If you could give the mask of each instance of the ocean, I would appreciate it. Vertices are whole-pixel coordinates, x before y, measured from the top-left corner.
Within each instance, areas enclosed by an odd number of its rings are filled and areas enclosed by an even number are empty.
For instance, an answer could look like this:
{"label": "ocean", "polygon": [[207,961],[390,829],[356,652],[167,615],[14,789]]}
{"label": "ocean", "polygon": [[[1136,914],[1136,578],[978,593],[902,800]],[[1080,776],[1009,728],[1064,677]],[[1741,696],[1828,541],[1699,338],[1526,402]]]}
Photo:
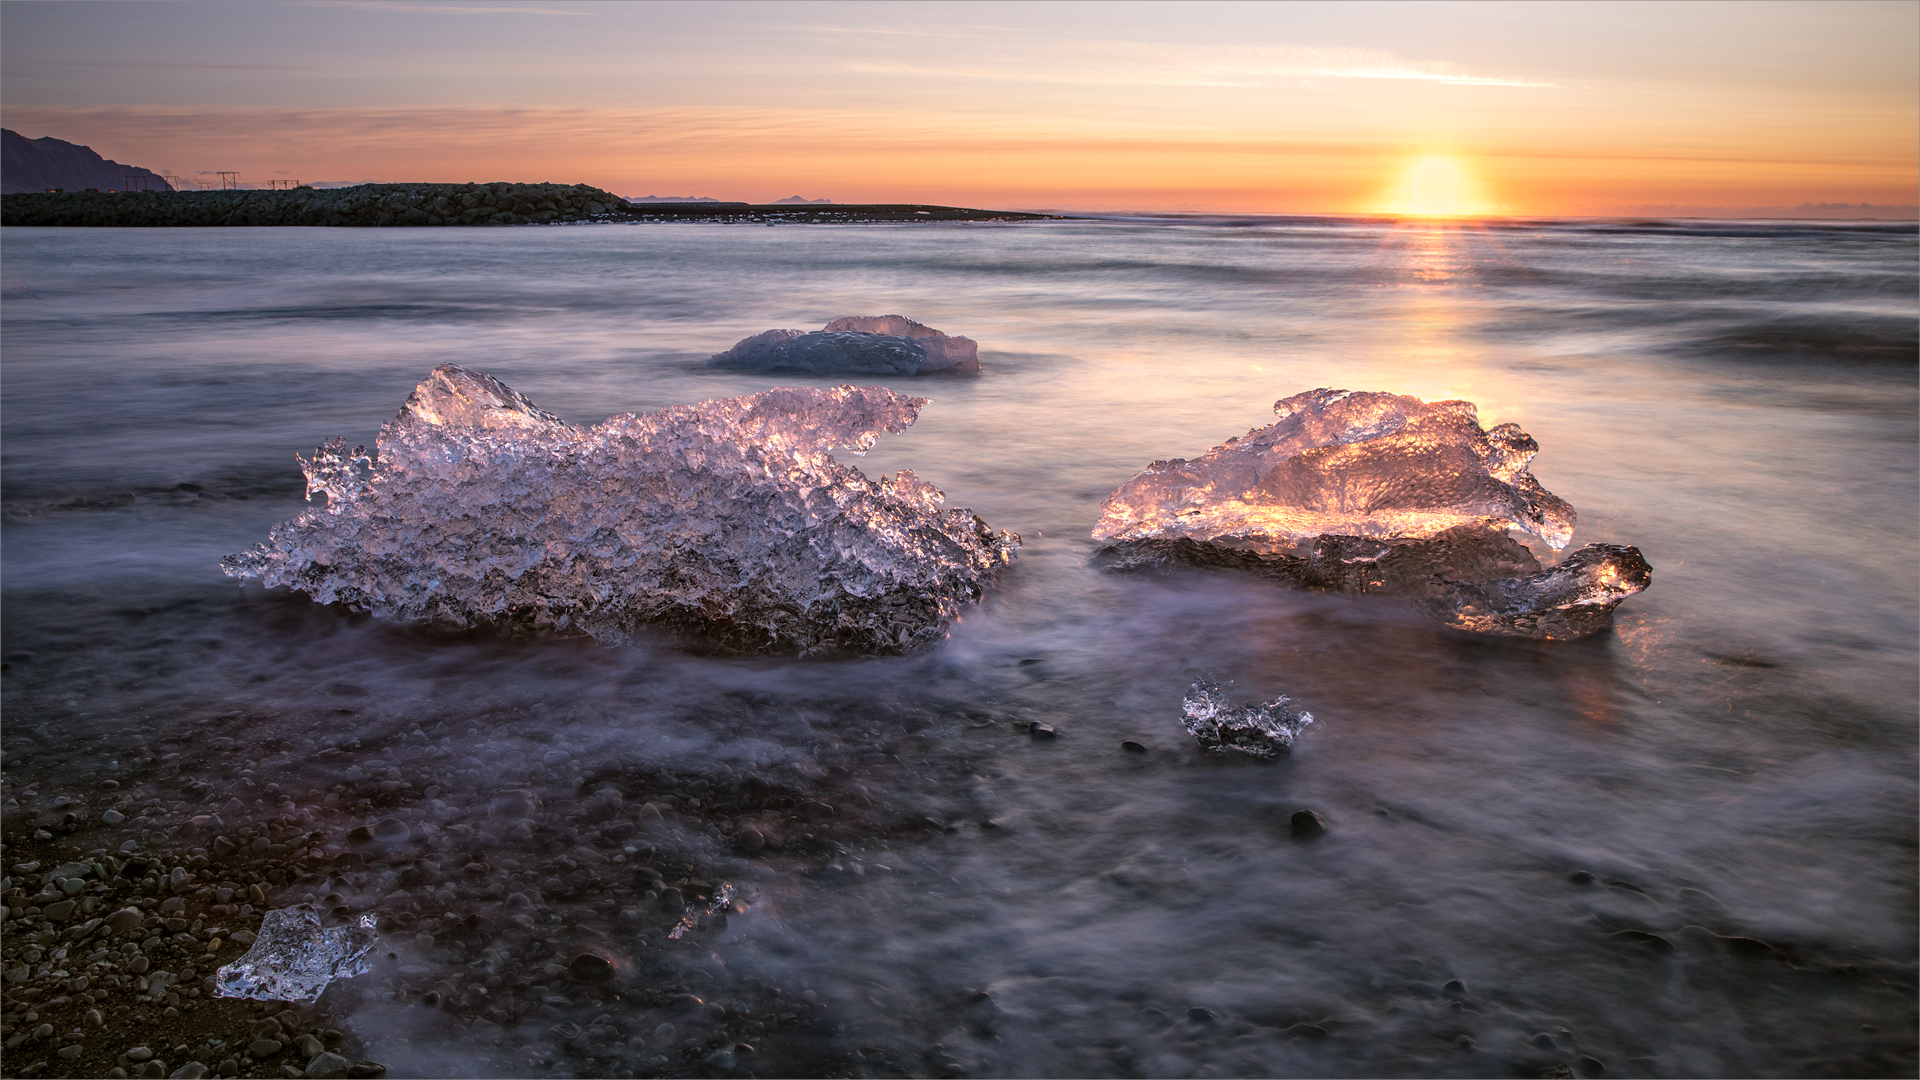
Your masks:
{"label": "ocean", "polygon": [[[0,308],[0,581],[7,865],[97,854],[193,868],[195,883],[262,886],[258,908],[196,894],[228,926],[298,902],[381,919],[376,969],[326,991],[325,1020],[395,1076],[824,1075],[847,1076],[1913,1076],[1916,1059],[1916,701],[1920,701],[1920,272],[1913,224],[1120,218],[921,226],[594,225],[483,229],[5,229]],[[302,509],[301,454],[336,436],[365,443],[439,363],[483,370],[573,423],[792,385],[875,382],[932,399],[913,428],[846,462],[875,477],[907,467],[1024,544],[940,645],[912,656],[828,661],[728,656],[662,634],[621,644],[414,628],[224,578],[219,563]],[[1539,440],[1533,474],[1579,510],[1574,541],[1637,545],[1654,573],[1605,634],[1567,644],[1467,637],[1382,598],[1299,593],[1223,571],[1121,577],[1096,567],[1089,533],[1105,496],[1154,460],[1189,457],[1271,421],[1274,401],[1319,387],[1466,399]],[[705,358],[760,330],[893,312],[980,342],[979,376],[846,380],[709,371]],[[1282,762],[1208,757],[1181,728],[1182,697],[1202,677],[1251,702],[1284,693],[1317,719]],[[107,1018],[135,1033],[165,1028],[157,1003]],[[1303,808],[1327,821],[1325,836],[1296,840],[1288,822]]]}

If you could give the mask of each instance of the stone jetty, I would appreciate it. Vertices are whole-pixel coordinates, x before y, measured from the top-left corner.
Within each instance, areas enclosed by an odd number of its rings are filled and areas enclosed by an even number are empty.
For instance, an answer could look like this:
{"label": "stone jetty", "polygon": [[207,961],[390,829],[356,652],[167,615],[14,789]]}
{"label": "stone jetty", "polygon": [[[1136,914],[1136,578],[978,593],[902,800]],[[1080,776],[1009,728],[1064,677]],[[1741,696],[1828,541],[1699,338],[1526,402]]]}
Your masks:
{"label": "stone jetty", "polygon": [[512,225],[629,218],[626,202],[614,194],[582,184],[373,184],[334,189],[236,190],[189,192],[86,192],[9,194],[0,199],[0,224],[43,226],[359,226]]}
{"label": "stone jetty", "polygon": [[153,227],[240,226],[363,226],[522,225],[598,221],[782,224],[907,223],[1038,220],[1049,215],[913,204],[858,205],[630,204],[610,192],[582,184],[371,184],[331,189],[26,193],[0,195],[0,224],[13,226]]}

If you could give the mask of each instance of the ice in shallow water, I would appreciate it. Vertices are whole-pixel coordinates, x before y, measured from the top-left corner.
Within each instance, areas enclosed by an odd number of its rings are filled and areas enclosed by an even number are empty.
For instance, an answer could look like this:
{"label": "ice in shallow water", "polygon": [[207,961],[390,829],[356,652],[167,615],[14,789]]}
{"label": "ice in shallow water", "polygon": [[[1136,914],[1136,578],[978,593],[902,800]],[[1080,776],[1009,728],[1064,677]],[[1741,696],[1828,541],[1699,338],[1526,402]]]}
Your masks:
{"label": "ice in shallow water", "polygon": [[419,385],[370,451],[335,439],[303,462],[309,494],[324,493],[327,502],[273,528],[268,542],[222,560],[227,574],[306,592],[317,601],[458,628],[492,624],[543,630],[575,630],[616,642],[644,623],[679,628],[738,651],[813,654],[905,653],[940,639],[959,608],[979,598],[991,572],[1010,561],[1020,541],[964,510],[941,510],[942,493],[905,470],[875,481],[829,457],[836,444],[863,454],[882,433],[904,431],[928,402],[879,387],[779,388],[748,396],[613,417],[593,427],[570,426],[489,375],[444,364]]}
{"label": "ice in shallow water", "polygon": [[1589,544],[1549,571],[1505,530],[1531,531],[1557,550],[1566,546],[1576,521],[1574,507],[1540,486],[1527,470],[1539,445],[1515,424],[1482,430],[1475,405],[1460,400],[1429,403],[1397,395],[1320,389],[1276,402],[1281,421],[1210,450],[1199,459],[1155,462],[1107,498],[1093,535],[1109,570],[1136,571],[1182,565],[1239,570],[1309,589],[1404,596],[1442,623],[1472,632],[1546,639],[1575,639],[1608,627],[1618,603],[1651,585],[1651,568],[1636,547]]}
{"label": "ice in shallow water", "polygon": [[969,338],[950,335],[900,315],[842,317],[813,332],[777,328],[741,340],[730,349],[709,358],[708,367],[763,371],[827,374],[914,375],[936,373],[978,373],[978,344]]}
{"label": "ice in shallow water", "polygon": [[217,970],[215,996],[261,1000],[311,1003],[317,1000],[330,982],[363,974],[372,969],[369,955],[376,942],[377,917],[368,913],[347,926],[324,927],[315,908],[308,903],[266,912],[252,948],[238,960]]}
{"label": "ice in shallow water", "polygon": [[1324,535],[1406,539],[1430,537],[1464,525],[1521,529],[1539,536],[1557,551],[1570,540],[1576,519],[1573,507],[1541,486],[1528,471],[1539,444],[1514,423],[1482,430],[1473,403],[1455,400],[1428,403],[1398,394],[1320,389],[1276,402],[1277,422],[1211,449],[1199,459],[1157,461],[1113,492],[1104,502],[1092,538],[1101,543],[1189,538],[1265,553],[1286,552]]}
{"label": "ice in shallow water", "polygon": [[1217,754],[1232,751],[1263,759],[1288,756],[1301,732],[1315,721],[1311,713],[1292,707],[1287,696],[1282,695],[1262,705],[1236,706],[1219,685],[1203,679],[1195,682],[1183,701],[1183,721],[1187,729],[1205,750]]}

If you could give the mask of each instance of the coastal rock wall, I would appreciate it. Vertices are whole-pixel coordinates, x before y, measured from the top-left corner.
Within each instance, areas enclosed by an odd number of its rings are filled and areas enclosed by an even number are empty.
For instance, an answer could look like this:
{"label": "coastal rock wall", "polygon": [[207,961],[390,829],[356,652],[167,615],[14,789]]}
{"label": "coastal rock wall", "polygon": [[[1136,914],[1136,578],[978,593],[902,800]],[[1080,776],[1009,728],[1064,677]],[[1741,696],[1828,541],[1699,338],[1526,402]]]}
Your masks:
{"label": "coastal rock wall", "polygon": [[382,184],[330,189],[32,194],[9,194],[0,199],[0,224],[29,226],[168,227],[213,226],[399,226],[523,224],[627,218],[626,202],[605,190],[583,185],[490,183],[486,184]]}

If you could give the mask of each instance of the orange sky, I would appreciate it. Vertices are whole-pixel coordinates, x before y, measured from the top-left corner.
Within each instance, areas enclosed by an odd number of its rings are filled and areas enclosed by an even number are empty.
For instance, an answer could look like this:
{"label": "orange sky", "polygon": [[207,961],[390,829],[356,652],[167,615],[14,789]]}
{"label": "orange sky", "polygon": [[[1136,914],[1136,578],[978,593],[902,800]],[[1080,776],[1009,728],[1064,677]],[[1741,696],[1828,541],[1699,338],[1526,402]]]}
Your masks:
{"label": "orange sky", "polygon": [[0,3],[0,118],[14,131],[81,142],[114,159],[188,177],[236,169],[245,181],[555,180],[588,182],[627,195],[699,195],[759,202],[785,196],[1011,207],[1269,212],[1390,212],[1420,209],[1410,178],[1425,163],[1425,209],[1514,214],[1790,212],[1807,204],[1851,204],[1855,213],[1912,212],[1920,179],[1920,3],[1795,4],[931,4],[35,3]]}

